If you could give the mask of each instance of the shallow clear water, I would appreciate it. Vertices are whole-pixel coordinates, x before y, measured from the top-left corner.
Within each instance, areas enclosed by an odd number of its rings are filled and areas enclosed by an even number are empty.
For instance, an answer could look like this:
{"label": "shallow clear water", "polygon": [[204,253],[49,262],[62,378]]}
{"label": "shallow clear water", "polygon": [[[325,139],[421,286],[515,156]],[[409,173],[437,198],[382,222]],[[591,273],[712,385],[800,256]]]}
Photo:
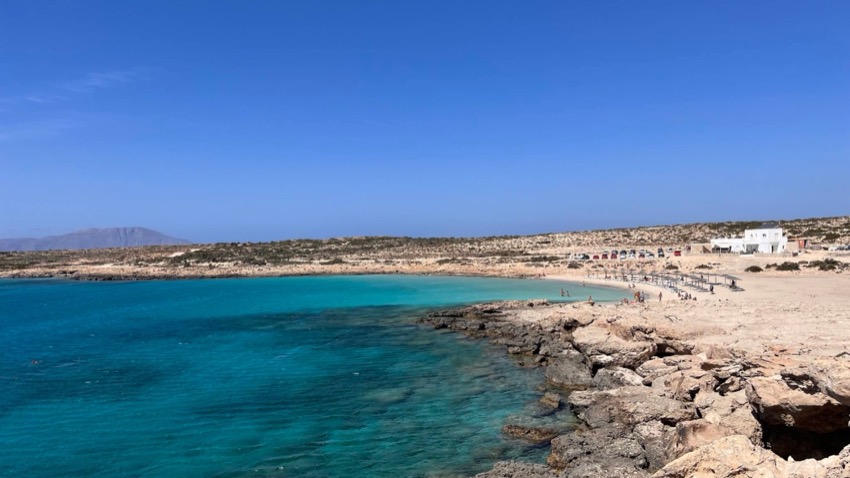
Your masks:
{"label": "shallow clear water", "polygon": [[496,460],[511,458],[540,460],[545,451],[500,435],[505,420],[532,414],[542,376],[539,370],[519,369],[500,347],[412,323],[430,308],[496,299],[539,298],[559,299],[560,287],[571,288],[574,297],[616,300],[624,295],[616,290],[547,281],[444,277],[360,276],[106,283],[29,280],[0,280],[0,475],[33,477],[202,476],[239,477],[245,476],[374,477],[467,475],[487,469]]}

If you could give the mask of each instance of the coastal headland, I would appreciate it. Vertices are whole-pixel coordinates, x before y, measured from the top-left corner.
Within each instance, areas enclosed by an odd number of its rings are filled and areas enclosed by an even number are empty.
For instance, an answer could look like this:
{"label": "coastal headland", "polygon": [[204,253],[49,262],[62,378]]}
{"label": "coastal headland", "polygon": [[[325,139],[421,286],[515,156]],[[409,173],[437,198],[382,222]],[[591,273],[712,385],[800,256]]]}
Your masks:
{"label": "coastal headland", "polygon": [[[850,235],[850,217],[784,221],[788,235],[823,245],[781,254],[714,254],[705,246],[711,237],[739,234],[749,223],[721,223],[475,239],[349,238],[256,244],[236,243],[76,251],[0,252],[0,277],[56,277],[84,280],[129,280],[335,274],[419,274],[500,276],[571,280],[561,304],[536,301],[486,304],[431,314],[422,322],[500,343],[524,365],[546,367],[547,388],[543,403],[553,410],[570,406],[581,422],[567,434],[517,425],[505,426],[505,434],[538,443],[552,442],[547,465],[502,462],[481,477],[514,477],[850,477],[850,277],[850,254],[829,246],[846,243]],[[613,304],[596,304],[582,290],[582,284],[605,284],[630,290],[636,299]],[[601,259],[605,250],[629,250],[625,259]],[[661,248],[665,257],[647,257]],[[600,259],[582,260],[583,253]]]}

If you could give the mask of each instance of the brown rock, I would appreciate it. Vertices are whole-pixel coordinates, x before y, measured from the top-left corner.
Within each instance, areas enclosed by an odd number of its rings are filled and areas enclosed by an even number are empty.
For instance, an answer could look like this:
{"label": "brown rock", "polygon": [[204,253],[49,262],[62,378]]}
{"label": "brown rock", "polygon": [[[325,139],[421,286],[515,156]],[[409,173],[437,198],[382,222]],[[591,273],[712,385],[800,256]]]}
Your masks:
{"label": "brown rock", "polygon": [[[634,435],[621,427],[613,426],[586,430],[581,430],[557,437],[552,442],[551,452],[547,459],[547,463],[554,468],[565,471],[564,475],[571,477],[588,476],[648,476],[645,470],[647,463],[643,448]],[[617,474],[587,475],[599,469],[604,470],[618,470]]]}
{"label": "brown rock", "polygon": [[728,436],[735,435],[734,431],[720,425],[712,423],[704,419],[698,419],[679,423],[676,425],[675,438],[669,451],[669,456],[674,457],[678,457],[683,455],[723,437]]}
{"label": "brown rock", "polygon": [[746,387],[746,394],[754,413],[762,422],[774,425],[782,425],[818,433],[827,433],[848,428],[848,418],[850,418],[850,407],[842,404],[830,397],[819,392],[811,393],[790,388],[785,381],[774,378],[764,378],[758,377],[748,380]]}
{"label": "brown rock", "polygon": [[745,393],[741,391],[723,395],[710,391],[700,391],[694,399],[694,403],[701,417],[710,423],[732,430],[736,434],[746,435],[755,445],[762,442],[762,427],[753,414]]}
{"label": "brown rock", "polygon": [[557,431],[547,428],[542,428],[526,426],[515,424],[508,424],[502,427],[502,432],[506,435],[517,438],[537,444],[547,443],[557,436]]}
{"label": "brown rock", "polygon": [[636,387],[623,387],[618,389],[571,394],[568,398],[568,402],[579,417],[592,427],[601,427],[613,423],[622,424],[632,427],[638,424],[653,421],[658,421],[671,426],[679,422],[695,418],[695,410],[693,405],[654,394],[651,389],[641,386]]}
{"label": "brown rock", "polygon": [[549,467],[545,465],[510,461],[506,462],[497,462],[490,471],[475,475],[475,478],[557,478],[557,474]]}
{"label": "brown rock", "polygon": [[697,392],[701,390],[713,390],[716,380],[710,373],[698,369],[694,370],[679,371],[656,378],[651,385],[661,395],[683,401],[692,401]]}
{"label": "brown rock", "polygon": [[641,386],[643,378],[635,372],[629,369],[621,367],[609,367],[598,370],[593,379],[593,383],[596,389],[601,390],[613,389],[625,386]]}
{"label": "brown rock", "polygon": [[539,402],[542,406],[553,409],[557,409],[561,407],[562,399],[560,395],[556,393],[552,392],[547,392],[540,398]]}
{"label": "brown rock", "polygon": [[590,326],[579,328],[573,332],[573,344],[583,353],[594,368],[612,366],[619,366],[634,369],[657,353],[657,346],[652,342],[627,340],[594,323]]}
{"label": "brown rock", "polygon": [[814,383],[822,392],[838,402],[844,405],[850,406],[850,363],[845,361],[831,360],[829,361],[819,361],[809,367],[808,371]]}
{"label": "brown rock", "polygon": [[688,453],[669,463],[653,475],[653,478],[777,478],[782,477],[785,470],[785,461],[768,451],[754,445],[745,437],[740,435],[733,435],[716,440],[707,445]]}
{"label": "brown rock", "polygon": [[558,358],[546,368],[545,375],[547,381],[556,386],[568,389],[584,389],[592,385],[593,381],[590,371],[585,364],[577,361],[563,358]]}

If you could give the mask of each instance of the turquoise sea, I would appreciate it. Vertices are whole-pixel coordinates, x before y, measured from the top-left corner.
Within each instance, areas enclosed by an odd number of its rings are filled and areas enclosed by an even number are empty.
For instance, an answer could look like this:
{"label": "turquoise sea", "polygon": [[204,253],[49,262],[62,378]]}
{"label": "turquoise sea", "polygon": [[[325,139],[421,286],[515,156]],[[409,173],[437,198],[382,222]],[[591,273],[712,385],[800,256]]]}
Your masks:
{"label": "turquoise sea", "polygon": [[53,280],[0,280],[0,477],[355,477],[464,476],[488,469],[497,460],[513,458],[541,461],[546,451],[502,436],[499,429],[509,419],[533,414],[543,381],[541,371],[519,368],[501,347],[413,323],[430,309],[496,299],[546,298],[560,301],[560,287],[567,288],[576,299],[618,300],[624,291],[548,281],[445,277],[353,276],[94,283]]}

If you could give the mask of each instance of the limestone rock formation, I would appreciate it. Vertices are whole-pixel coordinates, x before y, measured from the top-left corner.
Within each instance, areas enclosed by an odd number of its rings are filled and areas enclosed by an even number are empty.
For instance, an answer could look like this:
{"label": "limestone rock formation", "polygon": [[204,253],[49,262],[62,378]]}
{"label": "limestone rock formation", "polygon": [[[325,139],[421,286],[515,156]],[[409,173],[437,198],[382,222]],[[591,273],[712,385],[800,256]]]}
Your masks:
{"label": "limestone rock formation", "polygon": [[613,333],[609,330],[595,323],[589,326],[580,328],[573,331],[573,343],[577,349],[585,355],[594,369],[609,366],[619,366],[634,369],[657,353],[657,346],[653,342],[645,341],[627,340]]}
{"label": "limestone rock formation", "polygon": [[850,407],[842,404],[834,399],[815,390],[805,390],[793,389],[782,379],[767,377],[757,377],[749,380],[746,385],[746,394],[755,414],[762,422],[774,425],[779,425],[819,433],[828,433],[847,428],[850,415]]}
{"label": "limestone rock formation", "polygon": [[476,475],[475,478],[557,478],[557,474],[549,467],[545,465],[528,463],[513,461],[504,461],[502,462],[497,462],[491,470]]}
{"label": "limestone rock formation", "polygon": [[600,427],[612,423],[619,423],[631,426],[651,421],[659,421],[664,424],[671,425],[695,418],[695,410],[693,405],[657,395],[648,387],[639,386],[637,387],[624,387],[612,390],[574,393],[568,398],[568,402],[579,417],[592,427]]}
{"label": "limestone rock formation", "polygon": [[568,389],[584,389],[592,385],[593,381],[589,370],[585,364],[577,361],[563,358],[559,358],[547,367],[545,373],[546,380],[550,383],[556,386]]}

